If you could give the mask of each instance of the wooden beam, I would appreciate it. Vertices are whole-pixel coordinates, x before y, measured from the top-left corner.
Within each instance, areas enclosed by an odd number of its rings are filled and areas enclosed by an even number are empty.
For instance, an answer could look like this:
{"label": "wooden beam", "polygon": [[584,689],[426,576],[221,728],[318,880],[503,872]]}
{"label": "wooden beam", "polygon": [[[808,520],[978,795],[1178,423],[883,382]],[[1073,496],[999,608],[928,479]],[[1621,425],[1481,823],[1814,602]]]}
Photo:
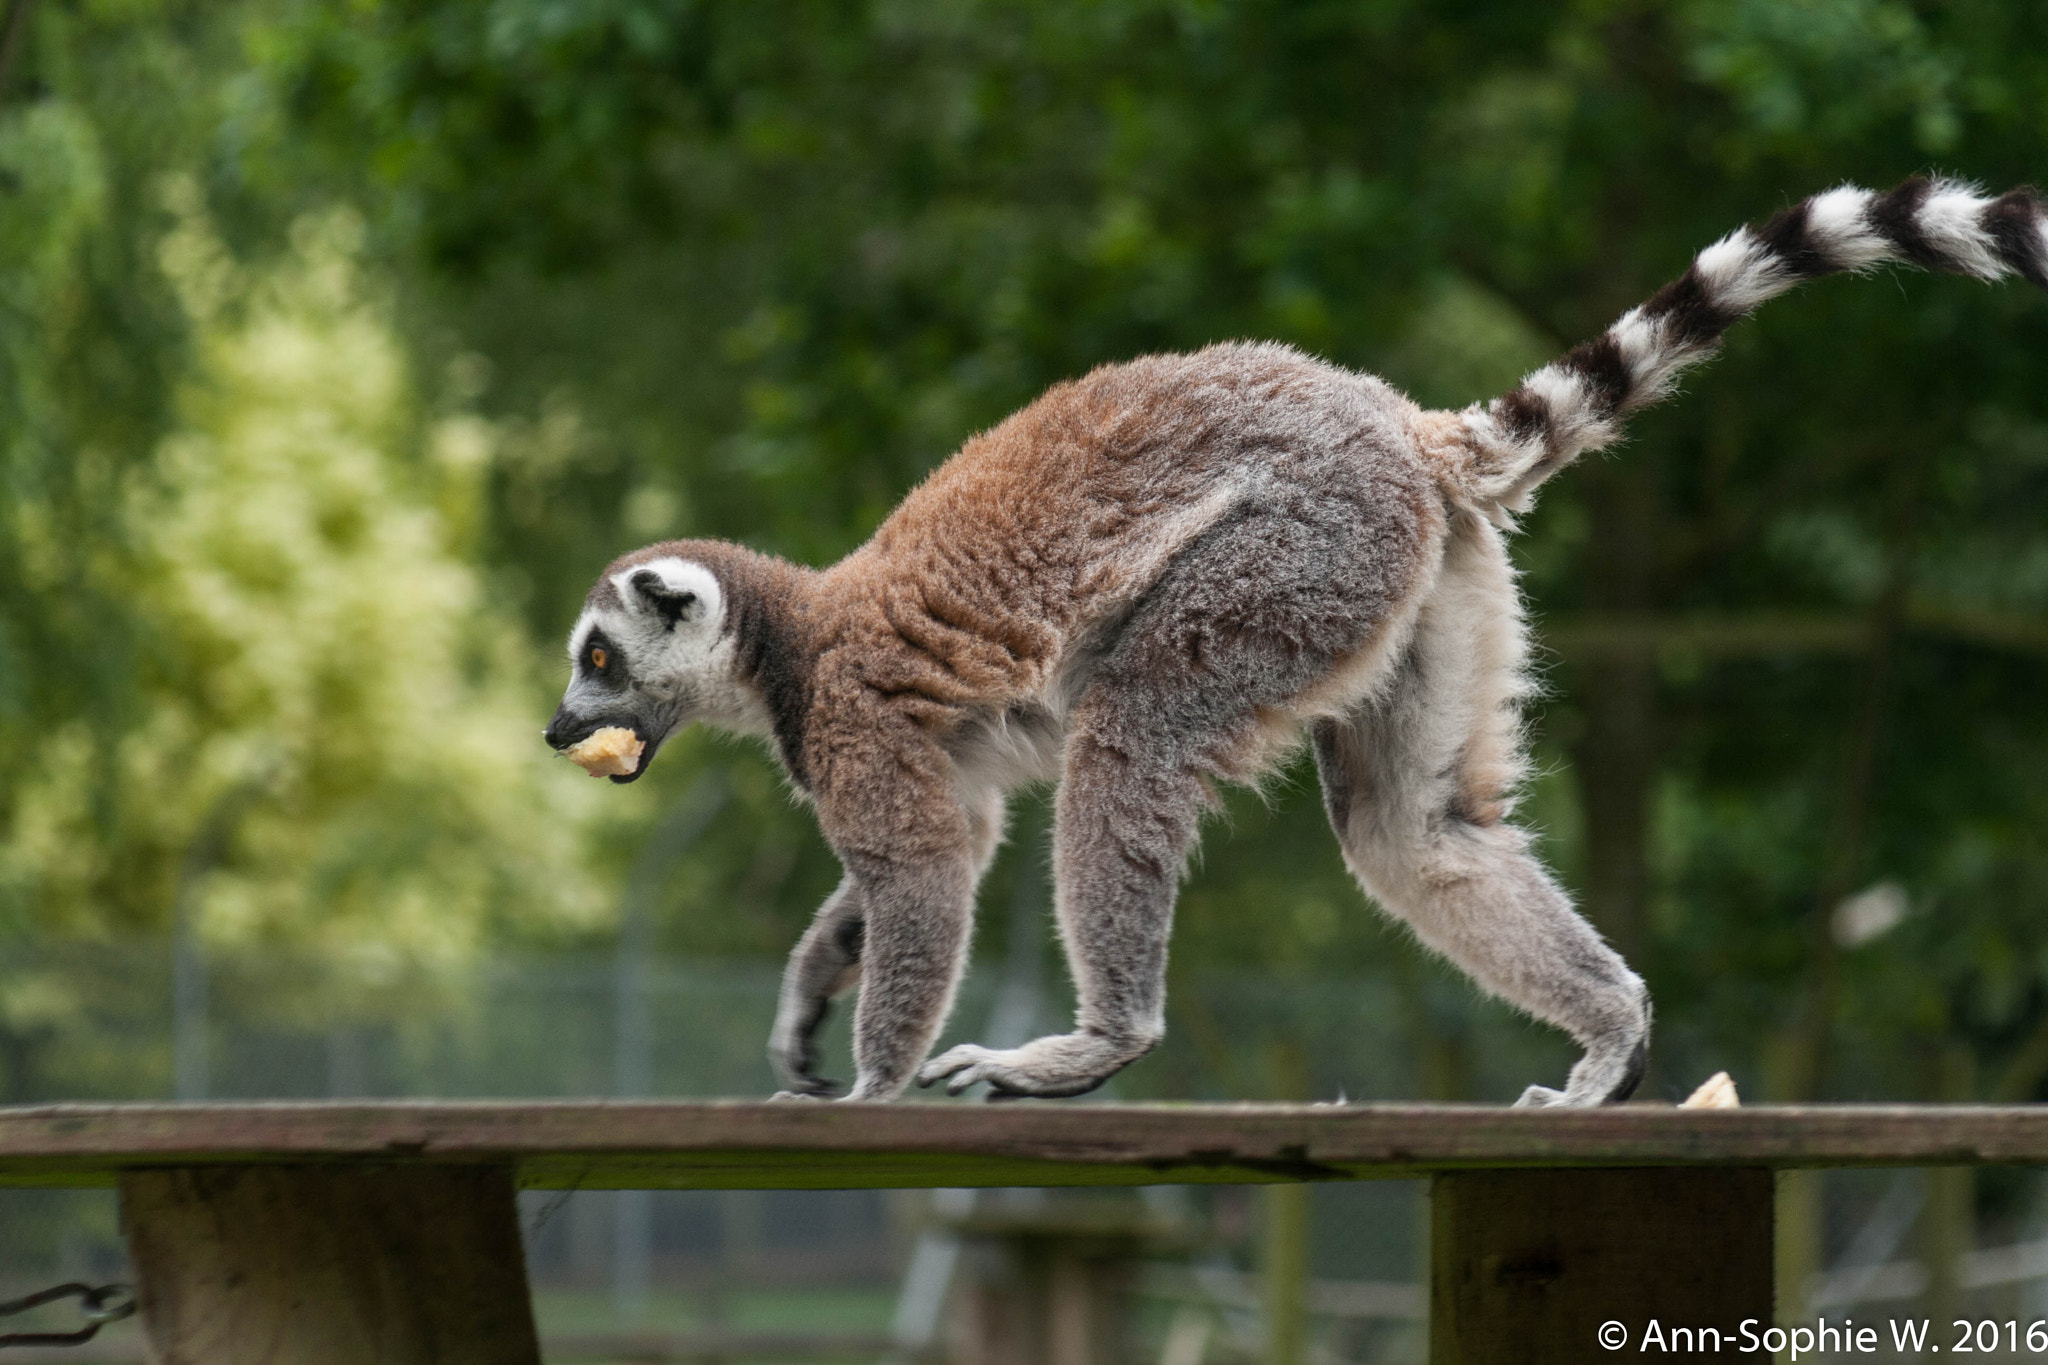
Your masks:
{"label": "wooden beam", "polygon": [[510,1167],[217,1167],[131,1171],[120,1180],[122,1216],[135,1273],[140,1317],[156,1365],[540,1365]]}
{"label": "wooden beam", "polygon": [[1431,1193],[1430,1365],[1574,1365],[1608,1356],[1728,1354],[1744,1357],[1744,1325],[1760,1339],[1773,1323],[1773,1176],[1760,1168],[1694,1169],[1653,1168],[1591,1171],[1487,1171],[1440,1174]]}
{"label": "wooden beam", "polygon": [[1633,1105],[1584,1110],[1520,1110],[1474,1105],[1180,1105],[908,1103],[888,1105],[740,1102],[398,1102],[76,1105],[0,1108],[0,1185],[111,1185],[121,1171],[142,1167],[262,1164],[504,1164],[530,1188],[816,1188],[1214,1183],[1403,1178],[1456,1169],[1657,1166],[1819,1167],[1873,1165],[2048,1164],[2048,1106],[1762,1106],[1716,1111]]}

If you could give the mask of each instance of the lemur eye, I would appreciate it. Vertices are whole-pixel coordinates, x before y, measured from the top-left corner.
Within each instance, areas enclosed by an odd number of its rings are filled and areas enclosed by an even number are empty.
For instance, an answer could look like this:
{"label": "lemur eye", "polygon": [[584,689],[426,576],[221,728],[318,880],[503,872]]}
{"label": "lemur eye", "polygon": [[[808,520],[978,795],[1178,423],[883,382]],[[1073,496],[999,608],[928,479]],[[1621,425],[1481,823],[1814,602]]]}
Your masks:
{"label": "lemur eye", "polygon": [[593,646],[590,651],[589,656],[592,667],[598,670],[602,670],[606,668],[608,661],[608,651],[601,647]]}

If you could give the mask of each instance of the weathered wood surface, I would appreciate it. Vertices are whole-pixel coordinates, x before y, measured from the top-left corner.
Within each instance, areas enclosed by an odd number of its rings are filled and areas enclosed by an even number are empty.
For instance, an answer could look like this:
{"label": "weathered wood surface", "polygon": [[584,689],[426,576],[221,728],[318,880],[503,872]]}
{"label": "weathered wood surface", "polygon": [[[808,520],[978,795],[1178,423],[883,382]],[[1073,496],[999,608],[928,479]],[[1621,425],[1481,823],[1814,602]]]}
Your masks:
{"label": "weathered wood surface", "polygon": [[121,1178],[121,1211],[133,1264],[141,1320],[155,1365],[541,1365],[529,1297],[510,1167],[482,1165],[437,1169],[416,1165],[327,1167],[242,1165],[130,1171]]}
{"label": "weathered wood surface", "polygon": [[1619,1353],[1630,1359],[1652,1353],[1644,1334],[1656,1322],[1655,1353],[1713,1353],[1744,1357],[1741,1324],[1760,1334],[1773,1322],[1773,1175],[1764,1168],[1643,1169],[1450,1172],[1436,1175],[1431,1188],[1430,1365],[1574,1365]]}
{"label": "weathered wood surface", "polygon": [[2048,1164],[2048,1106],[1827,1106],[1692,1110],[1636,1105],[1573,1111],[1516,1110],[1478,1105],[1243,1105],[933,1104],[859,1105],[747,1102],[393,1102],[71,1105],[0,1108],[0,1185],[108,1185],[122,1169],[239,1163],[494,1163],[510,1165],[527,1188],[810,1188],[1217,1183],[1406,1177],[1471,1168]]}

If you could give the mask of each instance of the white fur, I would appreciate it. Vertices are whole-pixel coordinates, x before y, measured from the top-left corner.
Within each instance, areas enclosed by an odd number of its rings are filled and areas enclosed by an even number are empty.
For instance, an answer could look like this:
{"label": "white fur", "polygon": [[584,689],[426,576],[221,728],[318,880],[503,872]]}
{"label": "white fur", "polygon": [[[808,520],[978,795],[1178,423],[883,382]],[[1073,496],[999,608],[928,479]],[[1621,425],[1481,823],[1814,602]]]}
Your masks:
{"label": "white fur", "polygon": [[1616,434],[1614,423],[1594,417],[1594,408],[1582,379],[1572,371],[1553,364],[1538,369],[1523,381],[1524,387],[1544,400],[1550,412],[1553,441],[1556,445],[1578,449],[1596,449],[1610,442]]}
{"label": "white fur", "polygon": [[1630,369],[1633,385],[1623,411],[1631,412],[1667,397],[1680,373],[1700,358],[1700,347],[1676,344],[1667,338],[1667,330],[1662,322],[1643,316],[1641,308],[1632,308],[1609,329]]}
{"label": "white fur", "polygon": [[[1712,352],[1712,343],[1688,343],[1638,306],[1624,314],[1607,330],[1630,374],[1631,384],[1616,413],[1600,415],[1584,382],[1572,370],[1553,362],[1523,379],[1522,390],[1544,401],[1548,416],[1540,431],[1512,440],[1488,405],[1468,408],[1463,415],[1471,466],[1464,483],[1495,526],[1511,525],[1508,513],[1526,510],[1536,487],[1576,454],[1608,444],[1617,437],[1621,418],[1668,395],[1679,373]],[[1950,180],[1935,180],[1916,211],[1915,225],[1948,268],[1991,281],[2010,273],[1996,240],[1983,224],[1987,202],[1973,186]],[[1747,228],[1738,228],[1698,253],[1692,265],[1708,298],[1724,313],[1743,315],[1798,284],[1796,272]],[[1870,207],[1876,197],[1868,190],[1844,184],[1805,201],[1805,237],[1830,270],[1861,271],[1901,256],[1899,250],[1871,224]],[[2034,224],[2041,261],[2048,264],[2048,221]]]}
{"label": "white fur", "polygon": [[1981,225],[1981,214],[1988,201],[1973,192],[1974,186],[1940,179],[1935,184],[1915,216],[1921,231],[1963,271],[1982,280],[1996,281],[2008,272],[1997,253],[1993,240]]}
{"label": "white fur", "polygon": [[613,574],[611,581],[622,597],[630,602],[634,600],[634,590],[630,584],[635,575],[651,571],[658,575],[670,591],[694,593],[704,605],[715,624],[722,624],[724,612],[723,591],[716,577],[702,565],[667,555]]}
{"label": "white fur", "polygon": [[1504,530],[1513,527],[1513,514],[1527,510],[1527,502],[1517,488],[1530,477],[1529,471],[1539,466],[1547,452],[1541,431],[1521,440],[1512,439],[1486,407],[1475,403],[1460,414],[1466,431],[1466,445],[1480,457],[1479,463],[1499,472],[1490,477],[1478,477],[1469,485],[1475,506],[1488,521]]}
{"label": "white fur", "polygon": [[[1337,830],[1348,867],[1381,907],[1408,924],[1422,943],[1451,959],[1488,989],[1578,1038],[1588,1049],[1563,1092],[1531,1086],[1521,1101],[1529,1105],[1598,1103],[1624,1090],[1632,1061],[1647,1038],[1650,1014],[1642,983],[1582,919],[1528,851],[1528,837],[1505,820],[1523,763],[1518,704],[1529,691],[1526,636],[1512,567],[1498,532],[1474,519],[1455,524],[1439,575],[1420,613],[1409,648],[1423,663],[1352,720],[1332,730],[1319,756],[1326,788],[1344,794]],[[1476,786],[1500,797],[1498,815],[1474,823],[1441,819],[1441,811],[1462,809],[1460,789],[1475,771],[1488,774]]]}
{"label": "white fur", "polygon": [[1637,307],[1629,310],[1610,327],[1609,331],[1636,385],[1654,392],[1659,391],[1659,382],[1674,365],[1662,337],[1663,329],[1658,323],[1643,316],[1642,309]]}
{"label": "white fur", "polygon": [[1586,398],[1579,377],[1555,364],[1548,364],[1526,376],[1523,386],[1544,400],[1549,408],[1553,421],[1572,420],[1586,407]]}
{"label": "white fur", "polygon": [[1745,313],[1786,290],[1792,283],[1779,266],[1778,258],[1756,241],[1746,228],[1739,228],[1699,253],[1694,262],[1711,296],[1724,307]]}
{"label": "white fur", "polygon": [[1890,258],[1891,248],[1869,225],[1867,210],[1873,196],[1870,191],[1851,185],[1844,185],[1813,197],[1808,203],[1807,234],[1818,248],[1843,269],[1860,273]]}
{"label": "white fur", "polygon": [[[725,632],[726,597],[715,575],[702,565],[670,556],[621,570],[610,578],[623,603],[586,610],[569,636],[572,661],[580,660],[592,631],[600,626],[622,654],[633,685],[651,694],[676,717],[670,731],[699,720],[747,734],[768,734],[771,722],[763,699],[739,675],[732,638]],[[633,575],[649,571],[655,572],[670,591],[694,593],[699,605],[671,627],[633,585]],[[595,702],[598,684],[579,675],[568,693],[572,701]]]}
{"label": "white fur", "polygon": [[1038,782],[1057,780],[1067,731],[1064,715],[1041,707],[1022,712],[992,711],[967,728],[949,747],[960,774],[962,791],[985,790],[1001,792]]}

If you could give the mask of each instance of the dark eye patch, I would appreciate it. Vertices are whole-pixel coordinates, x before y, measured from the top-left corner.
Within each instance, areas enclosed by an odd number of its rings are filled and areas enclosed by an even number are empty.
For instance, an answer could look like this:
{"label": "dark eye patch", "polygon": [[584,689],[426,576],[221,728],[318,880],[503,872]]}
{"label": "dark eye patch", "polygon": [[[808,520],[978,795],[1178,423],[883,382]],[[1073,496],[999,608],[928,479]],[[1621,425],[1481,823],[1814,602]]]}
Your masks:
{"label": "dark eye patch", "polygon": [[619,676],[623,663],[623,657],[612,643],[602,635],[594,633],[586,641],[579,663],[590,673],[601,680]]}

